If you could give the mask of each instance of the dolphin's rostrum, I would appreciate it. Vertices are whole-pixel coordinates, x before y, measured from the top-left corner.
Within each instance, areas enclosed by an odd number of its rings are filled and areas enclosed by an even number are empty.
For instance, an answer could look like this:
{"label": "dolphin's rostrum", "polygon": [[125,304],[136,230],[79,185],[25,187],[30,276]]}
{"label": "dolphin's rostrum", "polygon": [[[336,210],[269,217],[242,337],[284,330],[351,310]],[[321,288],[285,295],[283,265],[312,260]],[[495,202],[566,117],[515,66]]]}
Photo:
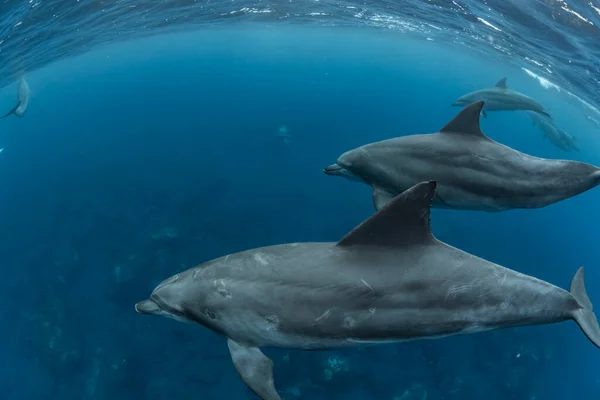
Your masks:
{"label": "dolphin's rostrum", "polygon": [[600,329],[584,286],[583,268],[577,271],[568,292],[542,280],[499,266],[438,241],[430,231],[430,204],[435,195],[436,182],[421,182],[398,196],[336,243],[295,243],[252,249],[216,259],[168,278],[154,289],[149,299],[135,305],[138,313],[165,316],[198,323],[226,337],[233,362],[243,381],[262,400],[279,400],[273,377],[273,362],[261,352],[260,347],[275,347],[309,349],[328,349],[430,338],[519,326],[555,323],[571,319],[576,321],[590,340],[600,348]]}
{"label": "dolphin's rostrum", "polygon": [[343,177],[364,183],[372,187],[373,202],[376,209],[380,208],[401,192],[422,181],[435,180],[438,185],[433,203],[433,207],[471,210],[500,211],[514,209],[541,208],[582,193],[600,184],[600,169],[590,164],[573,161],[538,158],[520,152],[492,140],[483,134],[480,128],[480,112],[485,103],[478,102],[465,107],[440,132],[429,134],[418,134],[399,137],[368,144],[346,152],[337,159],[336,163],[324,169],[325,174]]}

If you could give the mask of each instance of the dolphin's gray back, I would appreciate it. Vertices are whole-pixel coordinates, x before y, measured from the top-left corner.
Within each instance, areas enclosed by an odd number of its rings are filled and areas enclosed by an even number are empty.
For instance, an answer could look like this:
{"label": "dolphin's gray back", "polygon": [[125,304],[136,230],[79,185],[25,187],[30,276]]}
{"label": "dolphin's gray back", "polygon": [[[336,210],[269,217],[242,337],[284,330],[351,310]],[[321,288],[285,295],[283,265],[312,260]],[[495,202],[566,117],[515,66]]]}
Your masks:
{"label": "dolphin's gray back", "polygon": [[367,161],[360,172],[366,181],[395,195],[400,193],[418,182],[430,179],[439,182],[433,204],[437,207],[448,207],[456,209],[478,209],[494,211],[516,208],[535,208],[544,206],[575,195],[595,186],[600,179],[597,168],[589,164],[572,161],[543,159],[527,155],[482,136],[444,132],[440,133],[405,136],[366,145],[358,149]]}
{"label": "dolphin's gray back", "polygon": [[473,101],[485,101],[483,109],[485,111],[499,111],[522,110],[528,110],[543,114],[547,114],[543,106],[538,102],[528,96],[513,90],[506,88],[500,88],[494,87],[492,88],[478,90],[468,94],[468,98]]}
{"label": "dolphin's gray back", "polygon": [[226,300],[227,310],[221,318],[238,321],[237,325],[229,324],[225,336],[258,346],[317,348],[352,346],[361,343],[406,340],[534,323],[536,318],[546,322],[567,319],[564,303],[572,300],[568,293],[547,283],[488,262],[438,242],[429,244],[389,249],[341,248],[331,243],[309,243],[275,246],[252,250],[224,257],[202,267],[199,276],[203,279],[213,280],[224,287],[230,297]]}

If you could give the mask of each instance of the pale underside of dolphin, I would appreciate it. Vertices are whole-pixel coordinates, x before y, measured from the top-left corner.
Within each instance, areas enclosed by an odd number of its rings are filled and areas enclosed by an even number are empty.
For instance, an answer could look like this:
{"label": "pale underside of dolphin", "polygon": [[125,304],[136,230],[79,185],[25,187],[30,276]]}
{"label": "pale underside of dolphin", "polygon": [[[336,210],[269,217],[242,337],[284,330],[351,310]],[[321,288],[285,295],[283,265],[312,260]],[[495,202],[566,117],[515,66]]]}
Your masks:
{"label": "pale underside of dolphin", "polygon": [[494,141],[483,134],[480,128],[480,111],[485,103],[478,102],[465,107],[440,132],[404,136],[365,145],[342,154],[335,163],[324,169],[325,174],[345,177],[371,186],[374,206],[377,210],[396,196],[421,181],[434,180],[439,184],[432,205],[438,208],[490,211],[494,212],[515,209],[541,208],[584,192],[600,184],[600,169],[590,164],[575,161],[538,158],[520,152]]}
{"label": "pale underside of dolphin", "polygon": [[273,378],[273,362],[259,350],[265,347],[305,349],[329,349],[431,338],[520,326],[547,324],[573,319],[596,346],[600,346],[600,330],[584,285],[583,269],[579,269],[572,280],[570,292],[546,282],[487,261],[438,241],[430,231],[430,205],[435,193],[436,182],[423,182],[400,195],[336,243],[301,243],[278,245],[249,250],[216,259],[173,276],[158,285],[149,298],[136,304],[137,313],[165,316],[202,325],[226,338],[234,365],[245,384],[262,400],[280,400]]}
{"label": "pale underside of dolphin", "polygon": [[17,91],[17,101],[15,106],[9,111],[4,115],[0,118],[5,118],[11,115],[14,115],[20,118],[22,118],[28,106],[29,101],[31,92],[27,82],[23,76],[19,80]]}
{"label": "pale underside of dolphin", "polygon": [[525,95],[514,90],[508,88],[506,82],[506,78],[502,78],[494,87],[483,89],[468,93],[458,98],[452,105],[455,106],[466,106],[472,103],[480,101],[484,101],[485,105],[481,112],[487,118],[486,112],[491,111],[507,111],[528,110],[542,114],[550,117],[550,115],[540,103]]}

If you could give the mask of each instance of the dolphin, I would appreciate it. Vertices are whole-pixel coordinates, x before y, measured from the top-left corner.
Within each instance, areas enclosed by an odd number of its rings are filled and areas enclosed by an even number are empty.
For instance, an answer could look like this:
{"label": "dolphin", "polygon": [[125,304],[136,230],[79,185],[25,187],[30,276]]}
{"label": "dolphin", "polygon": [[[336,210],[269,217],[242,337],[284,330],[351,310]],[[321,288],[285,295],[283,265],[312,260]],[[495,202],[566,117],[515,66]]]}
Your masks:
{"label": "dolphin", "polygon": [[285,146],[289,145],[291,140],[292,136],[288,131],[287,127],[285,125],[281,125],[278,131],[275,135],[277,137],[282,141]]}
{"label": "dolphin", "polygon": [[494,141],[483,134],[480,128],[480,112],[485,103],[481,101],[465,107],[440,132],[405,136],[368,144],[346,152],[339,157],[336,163],[324,169],[324,173],[365,183],[371,186],[374,206],[378,209],[400,193],[421,181],[436,180],[439,184],[433,204],[437,208],[476,210],[495,212],[519,208],[540,208],[582,193],[600,184],[600,168],[581,162],[538,158],[517,151]]}
{"label": "dolphin", "polygon": [[537,127],[542,131],[544,139],[548,138],[552,144],[566,152],[573,151],[579,152],[579,149],[576,143],[576,138],[557,127],[551,119],[537,113],[527,111],[527,113],[531,119],[533,125]]}
{"label": "dolphin", "polygon": [[538,102],[523,94],[508,88],[506,84],[506,78],[502,78],[494,87],[478,90],[464,95],[458,98],[451,106],[465,106],[478,101],[484,101],[486,106],[482,110],[483,117],[487,118],[486,111],[503,111],[530,110],[550,117],[550,114]]}
{"label": "dolphin", "polygon": [[31,92],[27,82],[23,76],[19,80],[17,92],[17,102],[15,106],[11,110],[0,118],[5,118],[11,115],[14,115],[20,118],[22,118],[28,106],[29,101]]}
{"label": "dolphin", "polygon": [[311,350],[322,350],[432,338],[521,326],[548,324],[574,320],[593,344],[600,348],[600,329],[585,288],[583,266],[574,275],[569,292],[546,282],[487,261],[441,242],[434,237],[430,228],[430,206],[435,195],[436,181],[419,183],[401,194],[337,242],[292,243],[252,249],[215,259],[170,277],[157,286],[148,299],[138,302],[135,306],[137,313],[163,316],[202,325],[226,338],[233,363],[243,381],[262,400],[280,400],[273,379],[273,362],[261,352],[261,348],[272,347]]}

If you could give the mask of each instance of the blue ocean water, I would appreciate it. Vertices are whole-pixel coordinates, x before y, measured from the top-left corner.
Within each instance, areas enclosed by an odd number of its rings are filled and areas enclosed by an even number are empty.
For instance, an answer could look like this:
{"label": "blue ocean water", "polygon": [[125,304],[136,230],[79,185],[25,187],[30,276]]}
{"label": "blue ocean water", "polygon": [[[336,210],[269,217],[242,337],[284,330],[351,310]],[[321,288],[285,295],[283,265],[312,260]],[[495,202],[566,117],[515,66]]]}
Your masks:
{"label": "blue ocean water", "polygon": [[[254,399],[237,375],[223,339],[203,328],[136,314],[132,305],[146,297],[157,283],[176,272],[224,254],[270,244],[306,241],[336,241],[373,212],[369,188],[322,174],[341,152],[369,142],[407,134],[438,131],[459,111],[450,105],[458,96],[508,77],[508,85],[542,102],[562,129],[577,137],[580,153],[565,153],[548,143],[524,113],[492,113],[482,121],[483,131],[496,141],[539,157],[574,159],[600,165],[598,130],[588,117],[596,118],[597,66],[585,65],[592,75],[568,88],[551,84],[531,68],[465,49],[461,44],[402,35],[394,29],[361,29],[351,26],[269,26],[251,24],[216,26],[120,42],[54,56],[26,74],[33,95],[25,117],[0,120],[0,178],[2,283],[0,391],[5,399]],[[599,353],[572,321],[559,324],[341,351],[313,352],[266,350],[275,363],[277,386],[287,399],[532,399],[599,398]],[[600,301],[600,273],[595,228],[600,222],[600,193],[597,189],[542,209],[508,211],[500,214],[433,209],[432,230],[439,239],[484,258],[567,288],[577,268],[583,264],[591,301]],[[13,107],[16,87],[13,82],[0,91],[0,108]],[[286,147],[275,135],[283,125],[293,137]],[[35,45],[25,59],[43,58],[46,54]],[[578,43],[592,55],[598,48]],[[2,51],[4,67],[13,61]]]}

